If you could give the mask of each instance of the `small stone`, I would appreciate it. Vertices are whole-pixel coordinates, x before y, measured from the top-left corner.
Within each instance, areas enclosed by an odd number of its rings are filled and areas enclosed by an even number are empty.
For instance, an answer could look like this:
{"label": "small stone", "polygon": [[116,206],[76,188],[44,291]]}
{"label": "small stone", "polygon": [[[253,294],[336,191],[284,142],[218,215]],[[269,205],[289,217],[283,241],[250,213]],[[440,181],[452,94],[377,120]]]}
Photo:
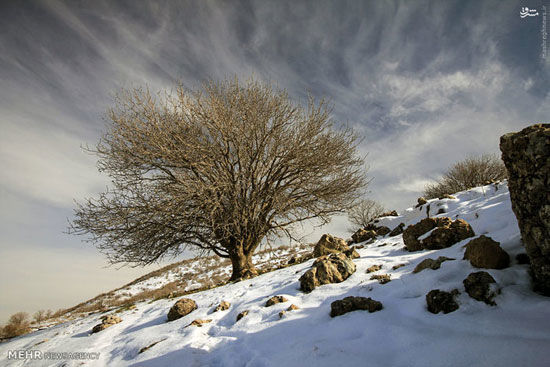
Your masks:
{"label": "small stone", "polygon": [[382,268],[382,267],[381,263],[380,265],[373,265],[366,270],[367,273],[370,273],[378,271]]}
{"label": "small stone", "polygon": [[185,327],[193,326],[202,327],[203,324],[209,323],[213,320],[211,319],[195,319],[188,325]]}
{"label": "small stone", "polygon": [[291,311],[300,309],[299,307],[294,304],[291,304],[287,309],[287,311]]}
{"label": "small stone", "polygon": [[379,280],[377,281],[381,284],[385,284],[391,281],[391,275],[387,274],[381,274],[379,275],[372,275],[370,279],[371,280]]}
{"label": "small stone", "polygon": [[185,316],[195,310],[197,306],[194,300],[186,298],[182,298],[175,303],[169,311],[168,316],[167,314],[168,321],[172,321],[180,318]]}
{"label": "small stone", "polygon": [[417,273],[423,270],[428,269],[436,270],[440,268],[442,262],[447,261],[455,260],[455,259],[442,256],[441,256],[436,259],[436,260],[429,258],[424,260],[417,265],[413,271],[413,273]]}
{"label": "small stone", "polygon": [[393,266],[392,269],[392,270],[396,270],[407,265],[408,264],[403,263],[402,264],[398,264]]}
{"label": "small stone", "polygon": [[269,307],[279,303],[287,302],[289,300],[283,296],[273,296],[266,302],[265,307]]}
{"label": "small stone", "polygon": [[222,301],[216,308],[214,311],[215,312],[228,310],[230,307],[230,303],[225,301]]}

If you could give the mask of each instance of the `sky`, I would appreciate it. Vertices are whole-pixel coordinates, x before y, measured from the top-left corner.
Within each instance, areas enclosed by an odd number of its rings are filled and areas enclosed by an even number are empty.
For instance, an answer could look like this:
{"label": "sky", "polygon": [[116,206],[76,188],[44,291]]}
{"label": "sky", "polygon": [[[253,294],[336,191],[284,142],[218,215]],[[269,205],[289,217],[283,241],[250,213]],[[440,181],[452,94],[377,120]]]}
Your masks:
{"label": "sky", "polygon": [[[353,127],[363,138],[359,151],[367,156],[370,198],[380,201],[386,208],[400,210],[413,205],[427,183],[439,177],[449,165],[470,155],[498,152],[499,136],[538,122],[550,122],[550,67],[543,6],[550,10],[550,1],[152,1],[4,1],[0,2],[0,265],[0,323],[16,312],[67,307],[122,285],[163,264],[142,268],[108,267],[105,257],[81,238],[65,234],[73,214],[74,202],[104,191],[110,180],[97,172],[95,157],[83,152],[80,146],[96,144],[106,126],[105,113],[115,94],[123,88],[146,85],[153,90],[171,89],[179,81],[191,89],[208,79],[224,79],[236,75],[270,81],[287,90],[294,100],[303,102],[308,94],[331,99],[334,118],[339,124]],[[337,218],[329,225],[309,231],[311,242],[327,232],[342,236],[349,235],[346,218]],[[539,15],[520,17],[522,7],[528,7]]]}

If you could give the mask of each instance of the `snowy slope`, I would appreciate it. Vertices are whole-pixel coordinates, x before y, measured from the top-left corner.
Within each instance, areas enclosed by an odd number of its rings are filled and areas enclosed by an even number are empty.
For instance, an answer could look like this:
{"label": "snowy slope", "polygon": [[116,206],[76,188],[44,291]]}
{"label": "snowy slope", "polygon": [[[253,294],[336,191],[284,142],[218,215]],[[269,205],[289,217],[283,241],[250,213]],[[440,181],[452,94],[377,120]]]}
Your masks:
{"label": "snowy slope", "polygon": [[[527,265],[516,264],[515,255],[524,252],[516,220],[511,210],[506,183],[477,188],[457,194],[456,199],[430,200],[430,211],[435,212],[442,206],[448,212],[442,216],[463,218],[470,223],[477,235],[485,234],[500,242],[511,258],[511,266],[503,270],[487,270],[496,280],[502,291],[496,298],[496,307],[472,299],[464,291],[462,282],[470,272],[479,271],[462,258],[466,240],[446,249],[411,253],[404,251],[401,236],[382,238],[358,251],[362,257],[354,260],[358,270],[343,283],[320,286],[308,295],[299,291],[298,277],[311,266],[312,261],[264,274],[256,278],[190,295],[198,303],[198,309],[185,317],[172,322],[166,322],[166,315],[175,300],[161,300],[151,303],[138,303],[136,309],[119,314],[124,321],[96,334],[88,335],[91,328],[98,323],[101,315],[95,315],[20,337],[0,345],[0,366],[74,366],[83,365],[91,366],[377,366],[550,366],[550,299],[533,293],[530,289]],[[21,349],[62,352],[100,352],[99,359],[85,361],[7,360],[8,351]],[[329,315],[331,302],[349,295],[370,297],[383,303],[384,309],[375,313],[356,311],[332,319]],[[458,310],[448,314],[430,314],[426,308],[425,295],[432,289],[450,290],[456,288],[461,291]],[[426,216],[425,205],[421,208],[409,209],[402,216],[381,218],[380,223],[392,228],[401,222],[412,225]],[[457,260],[444,262],[439,270],[426,270],[413,275],[413,268],[426,257],[448,256]],[[383,285],[371,280],[365,269],[375,264],[383,264],[383,268],[375,274],[391,274],[392,281]],[[267,308],[264,302],[273,295],[284,295],[290,301]],[[223,312],[211,312],[223,300],[231,302],[231,309]],[[292,303],[299,306],[299,310],[288,312],[280,319],[278,313]],[[195,319],[213,319],[202,327],[186,326]],[[242,310],[250,310],[249,314],[236,323],[235,318]],[[159,342],[140,355],[139,350],[155,342]],[[406,266],[392,270],[398,263]]]}

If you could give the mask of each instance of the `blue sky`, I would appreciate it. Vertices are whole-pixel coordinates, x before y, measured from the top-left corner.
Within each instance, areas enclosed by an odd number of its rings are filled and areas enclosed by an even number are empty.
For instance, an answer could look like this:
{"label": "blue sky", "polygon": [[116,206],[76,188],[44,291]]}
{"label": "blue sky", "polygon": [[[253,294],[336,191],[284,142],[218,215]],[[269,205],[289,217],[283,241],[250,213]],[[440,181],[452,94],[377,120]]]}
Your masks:
{"label": "blue sky", "polygon": [[[147,84],[152,89],[170,89],[178,79],[192,89],[208,78],[220,79],[235,75],[273,81],[299,101],[309,93],[333,100],[335,120],[352,126],[365,137],[360,150],[368,155],[371,196],[392,210],[410,206],[420,194],[425,183],[438,177],[450,164],[470,154],[498,152],[498,136],[534,123],[550,121],[550,55],[543,55],[542,8],[545,2],[537,1],[261,1],[243,2],[213,1],[81,1],[3,2],[0,6],[0,195],[0,322],[16,311],[65,307],[132,280],[149,269],[105,268],[106,262],[94,247],[64,233],[72,214],[73,202],[102,191],[109,181],[97,172],[94,157],[81,152],[80,145],[96,143],[106,125],[102,117],[120,88]],[[341,217],[327,227],[313,231],[311,241],[326,231],[345,236],[349,225]],[[538,10],[539,16],[519,18],[523,5]]]}

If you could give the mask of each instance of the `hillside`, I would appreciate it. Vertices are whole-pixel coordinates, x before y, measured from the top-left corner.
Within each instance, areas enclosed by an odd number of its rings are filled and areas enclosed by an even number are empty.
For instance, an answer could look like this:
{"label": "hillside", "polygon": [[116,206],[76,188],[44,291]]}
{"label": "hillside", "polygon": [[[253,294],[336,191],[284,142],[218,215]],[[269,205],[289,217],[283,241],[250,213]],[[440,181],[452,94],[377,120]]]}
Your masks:
{"label": "hillside", "polygon": [[[510,255],[511,266],[501,270],[476,269],[463,259],[465,240],[445,249],[411,252],[405,251],[402,235],[381,237],[357,250],[360,257],[354,260],[358,270],[342,283],[323,285],[307,294],[299,290],[299,277],[311,267],[313,260],[266,273],[252,279],[209,289],[186,296],[197,303],[198,309],[178,320],[166,323],[166,314],[177,298],[140,302],[117,313],[123,321],[98,333],[90,334],[91,329],[100,322],[102,316],[113,312],[97,313],[16,338],[0,345],[0,365],[11,366],[243,366],[504,366],[548,366],[549,360],[547,348],[550,344],[550,300],[531,291],[527,265],[518,264],[515,256],[524,252],[516,219],[512,211],[506,182],[477,188],[456,194],[456,199],[429,200],[431,212],[446,211],[441,216],[464,219],[471,225],[476,234],[490,236]],[[493,306],[471,299],[464,290],[463,281],[469,273],[485,270],[493,276],[500,291]],[[9,350],[37,350],[43,352],[100,352],[98,360],[7,360]],[[376,312],[357,311],[330,318],[331,302],[348,296],[370,297],[383,303],[383,310]],[[427,312],[425,295],[433,288],[448,291],[457,288],[460,293],[457,298],[459,309],[448,314]],[[119,296],[129,298],[136,292],[172,282],[182,271],[175,267],[161,275],[140,280],[117,291]],[[401,216],[381,218],[378,224],[393,228],[402,222],[408,227],[426,217],[426,205],[419,208],[409,208]],[[456,260],[443,262],[438,270],[427,269],[418,273],[411,272],[423,259],[445,256]],[[391,282],[381,284],[365,271],[373,265],[383,265],[377,273],[391,275]],[[265,308],[266,300],[275,295],[285,296],[289,301]],[[231,303],[228,311],[212,312],[222,300]],[[195,319],[212,319],[201,327],[188,326]],[[291,303],[300,307],[279,317],[279,312],[288,308]],[[250,312],[236,323],[237,315],[246,309]]]}

